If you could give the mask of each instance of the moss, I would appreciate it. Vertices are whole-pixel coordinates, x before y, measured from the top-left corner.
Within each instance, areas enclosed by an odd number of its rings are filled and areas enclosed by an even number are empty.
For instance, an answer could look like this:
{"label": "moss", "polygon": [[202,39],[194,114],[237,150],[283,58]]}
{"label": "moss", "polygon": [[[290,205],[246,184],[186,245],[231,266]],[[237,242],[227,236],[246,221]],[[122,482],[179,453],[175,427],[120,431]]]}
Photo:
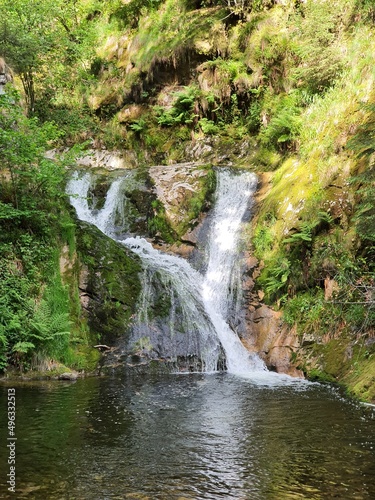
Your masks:
{"label": "moss", "polygon": [[154,316],[160,318],[164,318],[168,317],[170,312],[171,306],[171,300],[170,296],[165,294],[160,294],[154,304],[153,303]]}
{"label": "moss", "polygon": [[354,341],[348,335],[342,334],[339,338],[332,339],[325,343],[313,344],[311,346],[300,349],[297,357],[300,362],[299,368],[303,370],[309,379],[324,382],[336,383],[342,386],[348,394],[361,400],[375,402],[375,353],[374,344],[367,345],[364,341]]}
{"label": "moss", "polygon": [[366,360],[354,367],[353,372],[344,377],[343,382],[347,385],[349,393],[360,399],[375,403],[375,360]]}
{"label": "moss", "polygon": [[314,381],[330,383],[332,383],[336,382],[335,378],[331,375],[325,372],[315,368],[307,372],[308,378],[309,380]]}
{"label": "moss", "polygon": [[99,335],[102,342],[111,343],[118,337],[125,334],[133,316],[136,311],[136,306],[141,287],[139,277],[141,269],[139,258],[123,246],[110,239],[93,226],[80,222],[78,232],[77,249],[80,260],[87,266],[88,272],[87,284],[85,291],[89,298],[88,313],[88,324],[91,332]]}
{"label": "moss", "polygon": [[170,243],[174,243],[178,238],[176,233],[172,227],[166,215],[165,209],[163,205],[160,201],[156,199],[152,203],[153,212],[153,216],[148,219],[148,231],[152,236],[156,236],[162,238],[165,242]]}

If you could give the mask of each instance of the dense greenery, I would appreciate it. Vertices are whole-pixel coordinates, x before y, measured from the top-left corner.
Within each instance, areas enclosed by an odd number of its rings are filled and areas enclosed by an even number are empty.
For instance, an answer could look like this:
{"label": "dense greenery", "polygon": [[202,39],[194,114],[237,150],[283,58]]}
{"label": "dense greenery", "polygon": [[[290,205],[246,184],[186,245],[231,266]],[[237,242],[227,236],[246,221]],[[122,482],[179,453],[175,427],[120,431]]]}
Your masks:
{"label": "dense greenery", "polygon": [[35,353],[44,358],[50,357],[62,360],[68,355],[71,327],[69,290],[62,284],[58,264],[61,245],[71,242],[71,230],[74,225],[66,208],[64,193],[65,166],[70,158],[56,158],[53,162],[44,156],[50,141],[56,140],[60,134],[52,123],[39,124],[36,118],[26,118],[20,105],[18,93],[10,92],[0,97],[0,159],[1,163],[0,242],[1,253],[0,308],[0,365],[2,370],[10,361],[22,368],[29,365],[33,360],[30,354]]}
{"label": "dense greenery", "polygon": [[[256,256],[265,264],[256,286],[265,291],[265,301],[283,310],[285,321],[303,336],[310,333],[328,345],[339,336],[359,345],[358,359],[373,362],[374,306],[374,130],[375,96],[372,90],[375,64],[374,4],[369,0],[253,0],[248,2],[227,0],[121,0],[17,1],[1,0],[0,53],[14,70],[16,87],[22,88],[29,117],[21,114],[17,96],[2,97],[0,118],[2,125],[0,146],[3,176],[0,208],[2,229],[2,272],[3,348],[15,361],[25,359],[34,346],[42,352],[47,343],[55,353],[68,336],[68,296],[56,270],[57,247],[66,240],[73,242],[70,216],[55,217],[62,210],[63,170],[60,163],[44,159],[44,150],[57,143],[71,145],[89,140],[94,146],[135,150],[140,164],[167,163],[197,158],[219,163],[232,161],[259,171],[272,171],[270,189],[258,211],[252,242]],[[171,241],[182,234],[186,227],[170,229],[161,207],[156,201],[148,230]],[[188,208],[194,218],[204,205],[204,196],[197,195]],[[46,316],[56,319],[53,327],[38,327]],[[52,303],[61,304],[51,311]]]}

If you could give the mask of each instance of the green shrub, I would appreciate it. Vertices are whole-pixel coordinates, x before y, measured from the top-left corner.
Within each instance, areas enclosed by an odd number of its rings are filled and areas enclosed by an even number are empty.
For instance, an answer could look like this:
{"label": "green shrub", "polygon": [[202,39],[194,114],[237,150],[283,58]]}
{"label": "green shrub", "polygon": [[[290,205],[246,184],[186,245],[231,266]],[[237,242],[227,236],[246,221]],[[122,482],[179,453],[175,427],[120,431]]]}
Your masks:
{"label": "green shrub", "polygon": [[201,118],[198,122],[198,126],[201,128],[202,132],[206,135],[214,135],[218,133],[219,131],[219,127],[211,120],[206,119],[208,118]]}

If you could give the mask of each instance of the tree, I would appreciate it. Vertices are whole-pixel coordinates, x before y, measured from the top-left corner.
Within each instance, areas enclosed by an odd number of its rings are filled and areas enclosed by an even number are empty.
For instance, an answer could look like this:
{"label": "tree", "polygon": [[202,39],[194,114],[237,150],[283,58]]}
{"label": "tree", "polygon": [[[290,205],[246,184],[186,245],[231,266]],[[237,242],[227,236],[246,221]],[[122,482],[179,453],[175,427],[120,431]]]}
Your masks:
{"label": "tree", "polygon": [[89,8],[85,3],[74,0],[0,0],[0,11],[2,15],[0,23],[0,56],[4,57],[16,73],[20,76],[24,90],[29,113],[33,113],[35,108],[36,92],[36,86],[46,82],[51,85],[54,80],[61,78],[61,67],[68,71],[75,61],[82,59],[82,52],[89,52],[91,57],[95,50],[95,43],[92,43],[93,28],[90,24]]}
{"label": "tree", "polygon": [[10,88],[6,94],[0,96],[0,162],[3,171],[8,172],[11,186],[11,191],[4,190],[2,200],[10,203],[17,210],[25,206],[35,205],[34,201],[38,198],[39,202],[46,196],[50,194],[54,186],[62,180],[63,172],[58,164],[46,158],[45,154],[49,141],[58,139],[59,133],[54,125],[50,123],[40,124],[36,118],[28,118],[23,114],[23,110],[19,103],[20,95]]}
{"label": "tree", "polygon": [[20,76],[24,89],[28,108],[31,113],[34,109],[35,97],[35,75],[47,61],[52,48],[58,42],[61,32],[55,22],[55,15],[56,3],[49,0],[38,1],[26,0],[0,0],[0,9],[2,13],[2,19],[0,27],[0,51],[7,61]]}

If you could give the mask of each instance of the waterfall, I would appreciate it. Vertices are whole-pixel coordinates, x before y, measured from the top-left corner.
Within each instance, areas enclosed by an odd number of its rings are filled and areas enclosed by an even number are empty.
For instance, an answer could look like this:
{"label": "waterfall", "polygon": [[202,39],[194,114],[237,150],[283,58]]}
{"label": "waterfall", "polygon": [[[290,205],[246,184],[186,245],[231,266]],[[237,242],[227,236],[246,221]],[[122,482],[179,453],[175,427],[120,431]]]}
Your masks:
{"label": "waterfall", "polygon": [[70,196],[70,203],[76,210],[78,218],[94,225],[105,234],[113,238],[116,214],[119,210],[120,192],[124,178],[115,179],[112,183],[107,193],[103,208],[99,210],[89,208],[88,199],[89,191],[92,185],[92,177],[88,172],[82,175],[78,172],[74,172],[72,177],[67,185],[67,192]]}
{"label": "waterfall", "polygon": [[[139,306],[138,321],[140,331],[145,330],[145,325],[149,325],[153,322],[147,316],[148,307],[154,300],[154,294],[152,288],[156,272],[159,280],[169,292],[171,300],[169,316],[167,321],[168,325],[169,335],[164,331],[164,335],[158,336],[157,343],[159,352],[168,352],[176,357],[182,357],[190,353],[196,353],[200,359],[201,369],[207,372],[216,371],[220,359],[221,349],[218,340],[215,327],[210,316],[205,309],[205,305],[201,295],[203,280],[201,274],[194,270],[187,261],[179,257],[163,253],[153,248],[151,244],[144,239],[137,237],[125,239],[121,242],[141,257],[144,269],[142,280],[143,289]],[[147,333],[152,336],[152,331]],[[136,335],[138,329],[136,325]]]}
{"label": "waterfall", "polygon": [[250,371],[266,369],[264,365],[257,355],[252,355],[245,349],[237,335],[227,324],[229,310],[235,294],[235,277],[239,275],[238,247],[241,231],[241,223],[257,185],[257,179],[255,174],[247,172],[235,174],[227,170],[221,170],[217,176],[216,201],[213,216],[213,220],[208,243],[208,264],[202,287],[202,295],[206,310],[215,326],[216,332],[225,351],[228,371],[235,373],[245,373]]}
{"label": "waterfall", "polygon": [[[216,200],[207,247],[207,269],[203,276],[184,259],[158,251],[143,238],[133,237],[120,240],[115,236],[115,218],[119,211],[122,186],[126,181],[127,175],[114,180],[109,188],[103,208],[99,210],[90,209],[87,199],[93,181],[90,173],[74,173],[67,186],[67,192],[79,218],[95,225],[106,234],[126,246],[141,258],[143,266],[142,291],[138,306],[139,310],[136,324],[133,329],[132,340],[134,344],[141,341],[151,345],[149,354],[156,353],[158,358],[178,359],[195,355],[199,358],[201,371],[217,371],[224,349],[227,371],[234,373],[246,374],[250,372],[267,370],[258,356],[247,351],[236,334],[227,323],[230,308],[238,291],[235,277],[239,275],[238,247],[240,239],[242,220],[247,210],[257,183],[255,175],[249,172],[235,173],[222,168],[217,174]],[[168,310],[162,320],[150,314],[158,300],[167,301]]]}

